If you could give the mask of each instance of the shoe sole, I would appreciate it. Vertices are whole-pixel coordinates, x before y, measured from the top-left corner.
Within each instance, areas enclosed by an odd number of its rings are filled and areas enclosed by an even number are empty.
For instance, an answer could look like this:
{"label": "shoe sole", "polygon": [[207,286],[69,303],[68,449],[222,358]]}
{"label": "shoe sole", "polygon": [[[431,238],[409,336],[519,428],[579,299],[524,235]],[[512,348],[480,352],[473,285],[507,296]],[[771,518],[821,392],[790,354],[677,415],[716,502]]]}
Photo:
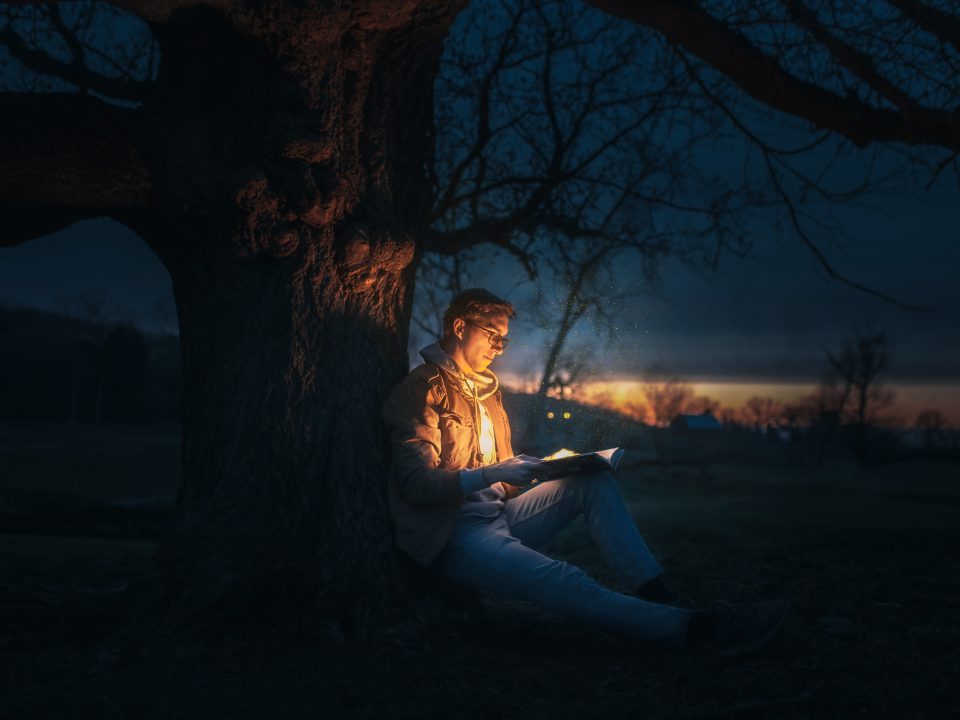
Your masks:
{"label": "shoe sole", "polygon": [[731,657],[746,654],[760,649],[766,645],[776,634],[789,616],[793,605],[786,599],[783,613],[779,619],[766,633],[750,643],[745,643],[731,647],[713,650],[714,654],[721,657]]}

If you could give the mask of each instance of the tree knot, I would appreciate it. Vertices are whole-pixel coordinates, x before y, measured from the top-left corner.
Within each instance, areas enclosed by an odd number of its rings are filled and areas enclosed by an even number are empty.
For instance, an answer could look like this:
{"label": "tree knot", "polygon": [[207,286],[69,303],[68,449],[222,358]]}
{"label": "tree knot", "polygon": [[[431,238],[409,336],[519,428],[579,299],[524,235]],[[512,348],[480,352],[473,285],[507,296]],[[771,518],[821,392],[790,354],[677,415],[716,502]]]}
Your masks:
{"label": "tree knot", "polygon": [[387,278],[393,277],[404,271],[413,261],[415,244],[412,237],[388,231],[384,229],[373,229],[361,223],[353,223],[342,232],[338,243],[337,264],[339,275],[344,284],[355,289],[367,289]]}
{"label": "tree knot", "polygon": [[[304,163],[296,163],[292,172],[289,167],[286,174],[280,173],[273,183],[266,173],[257,171],[248,173],[240,182],[234,198],[239,214],[238,226],[234,236],[237,252],[240,257],[253,257],[264,253],[278,258],[290,256],[300,248],[303,232],[299,228],[302,223],[311,224],[320,201],[325,192],[329,192],[333,181],[326,175]],[[318,187],[318,176],[322,181],[323,188]]]}

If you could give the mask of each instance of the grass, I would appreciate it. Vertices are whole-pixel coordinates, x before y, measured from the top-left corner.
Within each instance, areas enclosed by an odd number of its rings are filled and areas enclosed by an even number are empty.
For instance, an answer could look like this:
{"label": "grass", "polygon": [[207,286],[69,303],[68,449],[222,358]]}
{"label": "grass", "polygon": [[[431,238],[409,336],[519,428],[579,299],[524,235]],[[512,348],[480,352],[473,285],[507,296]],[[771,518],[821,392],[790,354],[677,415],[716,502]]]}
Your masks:
{"label": "grass", "polygon": [[[107,636],[132,610],[108,596],[150,566],[154,543],[116,539],[23,535],[0,535],[3,616],[16,621],[0,625],[0,717],[183,718],[590,718],[853,717],[940,718],[960,715],[960,568],[959,477],[956,467],[913,462],[866,472],[844,465],[822,470],[739,464],[624,468],[618,481],[636,522],[680,590],[702,602],[788,596],[795,612],[774,644],[757,655],[732,661],[707,655],[664,652],[576,627],[532,607],[488,598],[459,622],[441,626],[422,644],[395,643],[378,651],[351,646],[283,648],[268,652],[228,640],[204,652],[176,651],[109,662]],[[112,498],[140,494],[139,471],[153,494],[164,484],[156,469],[166,463],[156,442],[137,443],[125,436],[114,480],[103,482],[103,464],[88,466],[54,456],[47,461],[72,494]],[[580,522],[558,535],[548,552],[575,562],[602,581],[616,584]],[[28,484],[7,474],[0,481],[0,492]],[[88,590],[97,590],[98,605],[85,599]],[[82,443],[64,446],[64,454],[77,452]],[[52,478],[44,491],[56,492]]]}
{"label": "grass", "polygon": [[137,497],[149,497],[173,503],[180,480],[180,436],[177,427],[77,426],[38,424],[30,426],[0,425],[0,497],[7,503],[14,501],[53,500],[60,498],[109,502]]}

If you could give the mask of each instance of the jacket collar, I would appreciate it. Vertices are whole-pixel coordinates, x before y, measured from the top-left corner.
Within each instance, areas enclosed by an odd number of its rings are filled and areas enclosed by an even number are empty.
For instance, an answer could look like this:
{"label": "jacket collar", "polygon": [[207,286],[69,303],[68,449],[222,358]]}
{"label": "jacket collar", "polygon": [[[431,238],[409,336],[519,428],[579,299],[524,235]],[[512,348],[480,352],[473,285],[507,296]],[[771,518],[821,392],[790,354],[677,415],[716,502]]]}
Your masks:
{"label": "jacket collar", "polygon": [[[465,386],[468,379],[477,389],[478,399],[483,400],[491,396],[497,391],[499,384],[497,376],[489,368],[481,374],[464,372],[441,346],[438,341],[421,349],[420,353],[424,360],[436,365],[459,382],[461,386]],[[464,389],[468,395],[473,395],[468,385]]]}

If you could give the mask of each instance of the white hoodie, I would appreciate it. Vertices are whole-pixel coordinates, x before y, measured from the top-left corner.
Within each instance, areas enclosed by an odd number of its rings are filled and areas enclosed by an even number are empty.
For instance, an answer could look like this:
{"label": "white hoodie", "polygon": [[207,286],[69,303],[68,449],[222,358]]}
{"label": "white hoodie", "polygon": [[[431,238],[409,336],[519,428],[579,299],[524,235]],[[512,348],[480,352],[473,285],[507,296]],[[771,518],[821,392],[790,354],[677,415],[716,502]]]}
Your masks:
{"label": "white hoodie", "polygon": [[[438,343],[434,343],[420,350],[421,356],[427,361],[433,363],[460,380],[467,395],[475,397],[480,419],[480,449],[483,454],[485,464],[490,464],[496,457],[496,443],[492,422],[485,407],[481,401],[495,393],[499,385],[497,376],[489,368],[483,374],[465,373]],[[505,491],[499,482],[488,486],[483,478],[481,468],[460,471],[460,482],[466,496],[460,510],[460,516],[496,517],[504,507]]]}

